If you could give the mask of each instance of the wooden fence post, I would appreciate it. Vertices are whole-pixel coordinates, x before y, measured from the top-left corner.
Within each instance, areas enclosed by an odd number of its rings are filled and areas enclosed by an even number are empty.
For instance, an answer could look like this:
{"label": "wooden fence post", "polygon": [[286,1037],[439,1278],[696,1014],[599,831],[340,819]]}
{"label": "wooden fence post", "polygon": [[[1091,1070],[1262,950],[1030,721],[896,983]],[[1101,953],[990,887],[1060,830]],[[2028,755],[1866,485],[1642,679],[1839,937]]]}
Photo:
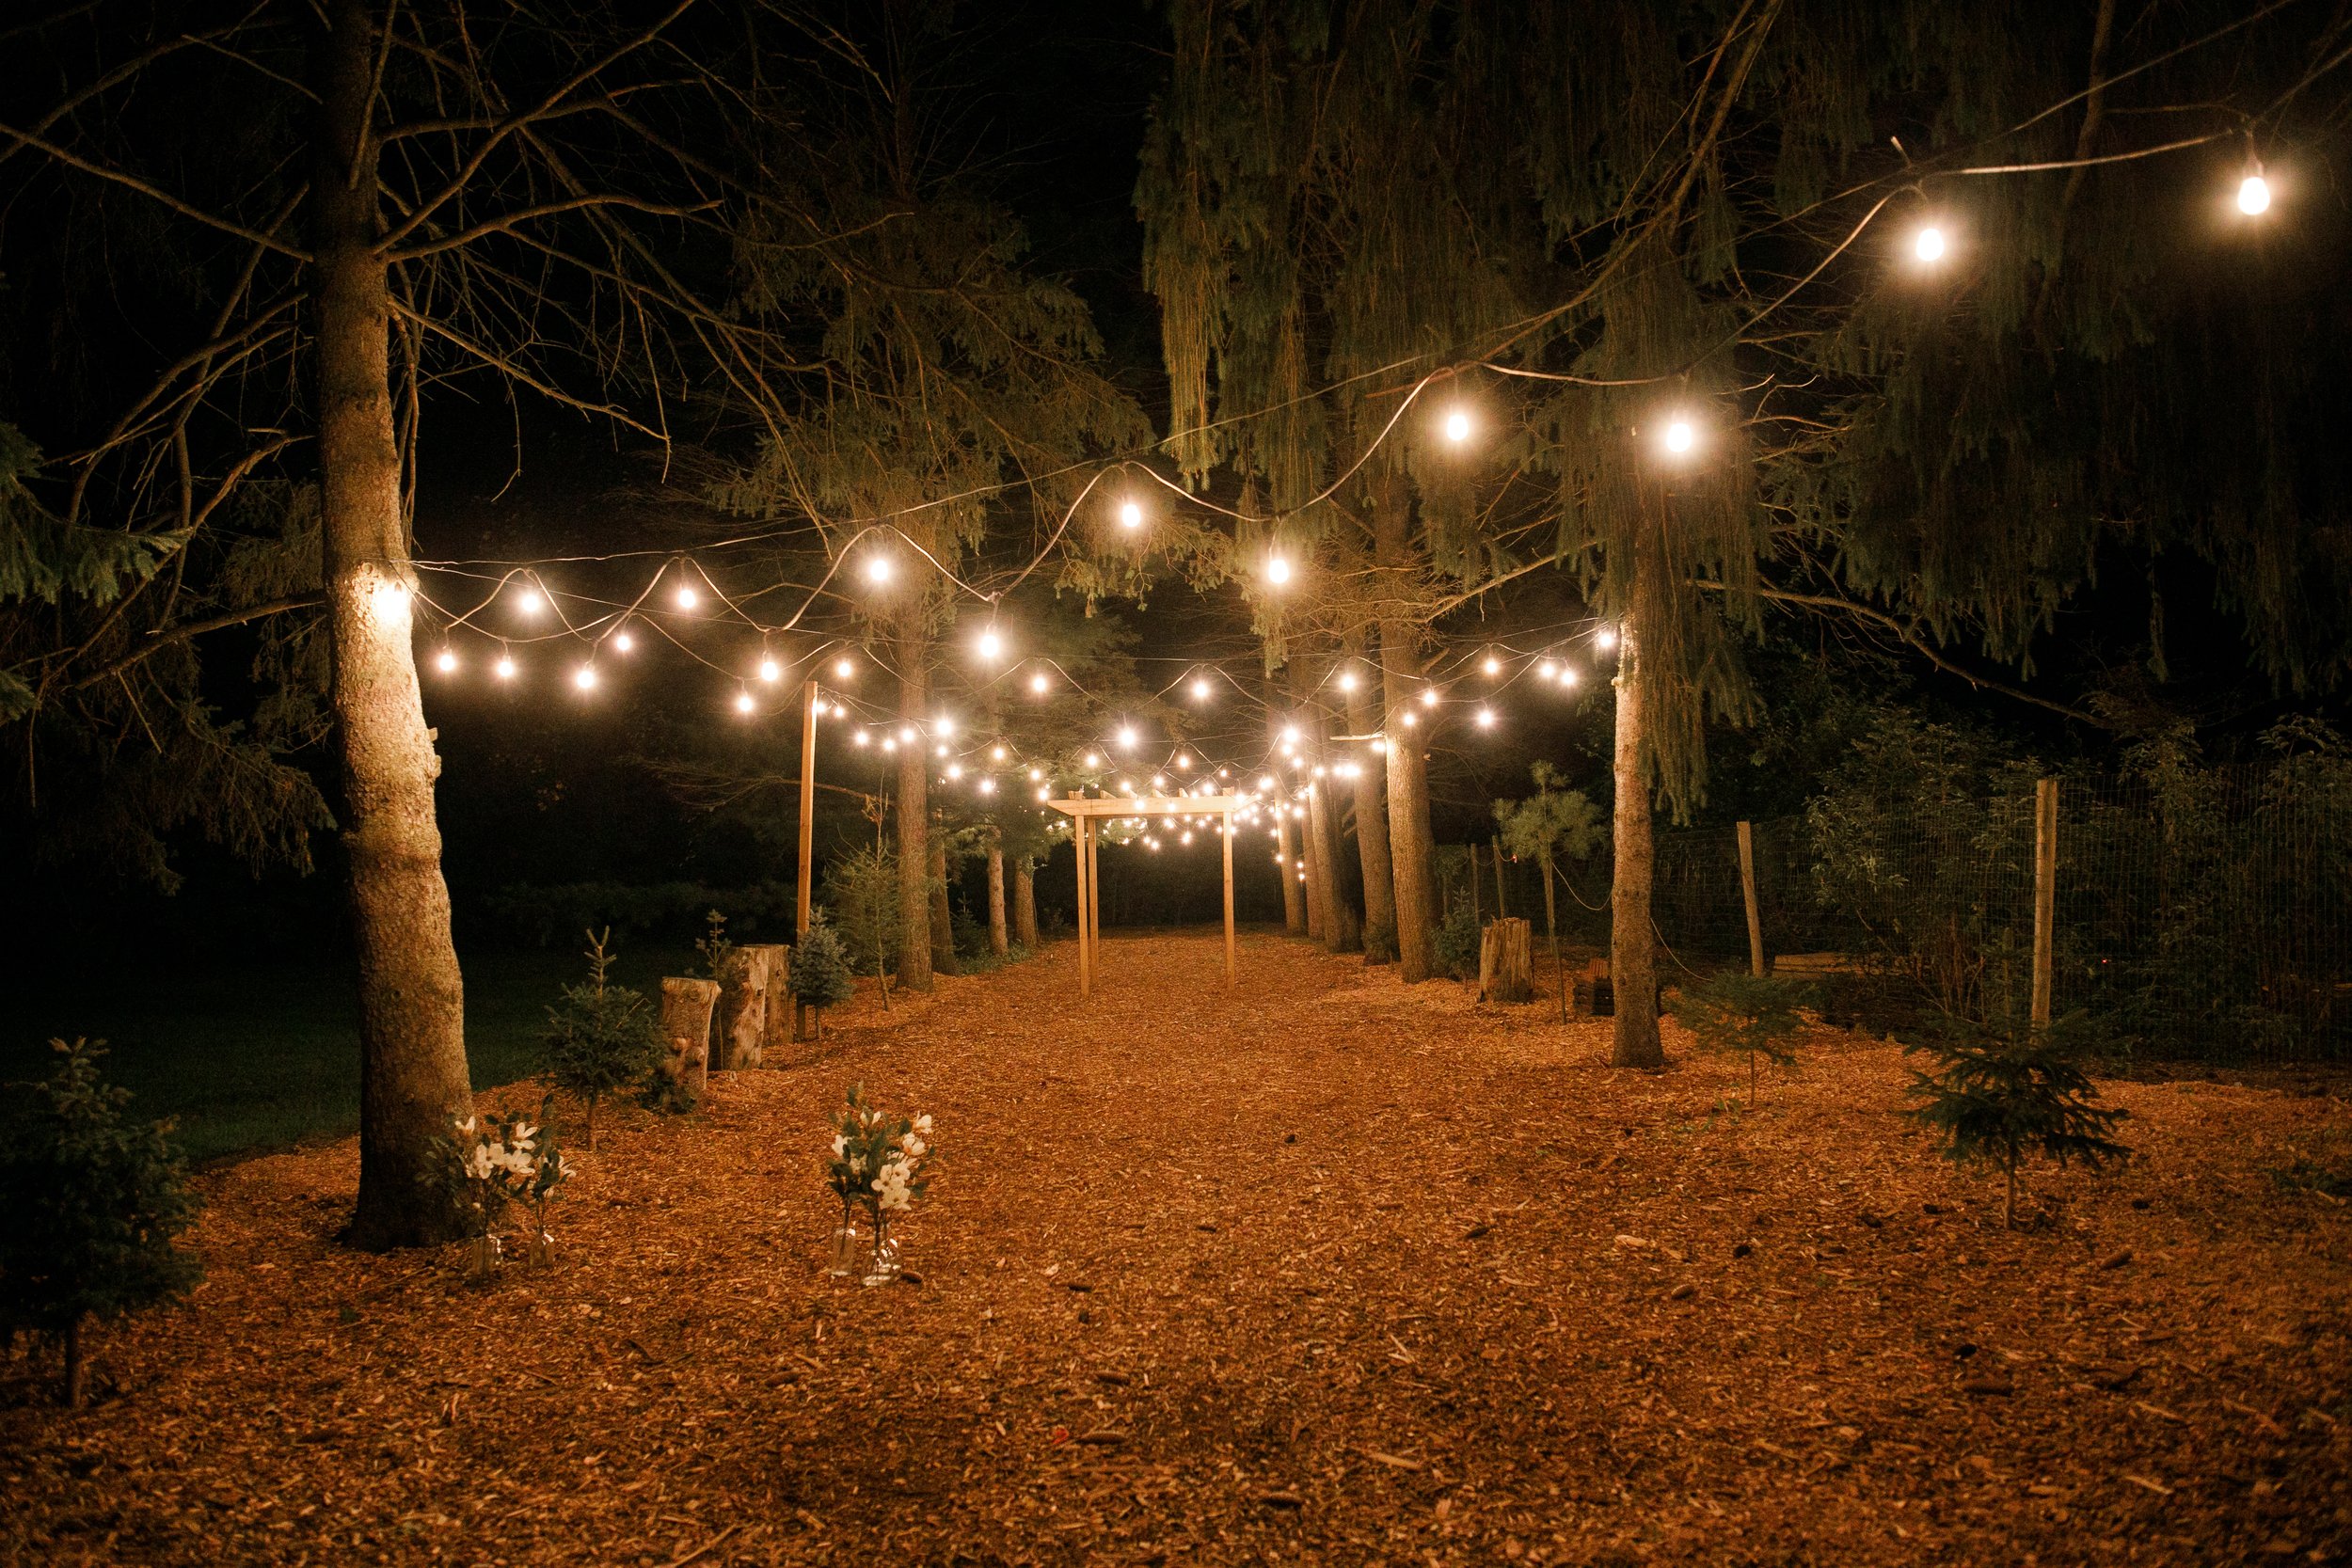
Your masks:
{"label": "wooden fence post", "polygon": [[2035,1028],[2046,1027],[2051,1021],[2058,819],[2058,782],[2054,777],[2037,781],[2033,961],[2030,1021]]}
{"label": "wooden fence post", "polygon": [[1751,958],[1751,974],[1761,979],[1766,974],[1766,962],[1761,929],[1753,849],[1752,826],[1748,820],[1739,820],[1736,825],[1739,860]]}

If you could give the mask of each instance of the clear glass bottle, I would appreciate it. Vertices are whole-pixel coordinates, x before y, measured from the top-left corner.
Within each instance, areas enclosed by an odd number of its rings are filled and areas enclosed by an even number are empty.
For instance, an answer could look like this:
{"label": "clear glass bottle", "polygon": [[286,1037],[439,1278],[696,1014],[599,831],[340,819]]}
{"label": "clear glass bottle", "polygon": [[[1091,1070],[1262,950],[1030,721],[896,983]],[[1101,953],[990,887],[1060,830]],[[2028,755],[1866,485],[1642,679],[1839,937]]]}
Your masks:
{"label": "clear glass bottle", "polygon": [[837,1226],[833,1231],[830,1259],[826,1272],[830,1277],[845,1279],[857,1276],[861,1272],[860,1256],[866,1237],[857,1225],[855,1210],[845,1200]]}
{"label": "clear glass bottle", "polygon": [[870,1263],[861,1284],[867,1287],[886,1286],[895,1282],[902,1271],[898,1239],[890,1233],[887,1212],[877,1211],[873,1220],[874,1244]]}

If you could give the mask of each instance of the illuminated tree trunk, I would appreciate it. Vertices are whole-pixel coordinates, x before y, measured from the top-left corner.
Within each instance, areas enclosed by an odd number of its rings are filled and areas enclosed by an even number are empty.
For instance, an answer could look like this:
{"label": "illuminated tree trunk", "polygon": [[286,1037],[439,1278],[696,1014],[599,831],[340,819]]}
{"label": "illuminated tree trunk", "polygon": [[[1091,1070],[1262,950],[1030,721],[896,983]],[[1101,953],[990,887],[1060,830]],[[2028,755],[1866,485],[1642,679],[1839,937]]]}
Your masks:
{"label": "illuminated tree trunk", "polygon": [[360,1164],[358,1199],[346,1239],[369,1249],[434,1243],[457,1235],[457,1213],[432,1164],[433,1148],[471,1107],[461,992],[434,795],[439,764],[422,711],[412,645],[410,563],[389,375],[388,267],[379,253],[377,149],[372,123],[376,40],[367,8],[358,0],[335,0],[314,59],[321,108],[310,187],[319,456],[332,704],[342,771],[342,834],[359,975]]}
{"label": "illuminated tree trunk", "polygon": [[992,834],[987,852],[986,873],[989,934],[991,952],[1000,958],[1009,953],[1009,945],[1007,911],[1005,861],[1000,842]]}
{"label": "illuminated tree trunk", "polygon": [[[1363,885],[1365,949],[1368,963],[1386,963],[1395,961],[1396,918],[1392,866],[1387,819],[1383,759],[1375,758],[1371,766],[1365,766],[1354,783],[1356,831]],[[1349,732],[1358,736],[1375,735],[1380,726],[1380,709],[1359,672],[1359,684],[1347,700]],[[1361,638],[1352,638],[1347,645],[1351,665],[1362,654]]]}
{"label": "illuminated tree trunk", "polygon": [[930,930],[929,752],[923,738],[928,723],[929,611],[921,585],[909,585],[910,604],[902,610],[894,647],[899,672],[901,723],[915,738],[901,742],[898,753],[898,837],[899,942],[896,971],[898,985],[915,990],[930,990],[933,977],[932,948]]}
{"label": "illuminated tree trunk", "polygon": [[[1324,914],[1322,936],[1327,950],[1335,955],[1355,952],[1361,949],[1360,930],[1354,907],[1344,895],[1337,856],[1340,838],[1336,824],[1337,801],[1333,794],[1337,781],[1323,765],[1324,776],[1312,779],[1309,800],[1310,871]],[[1318,720],[1310,732],[1318,764],[1324,763],[1324,724]]]}
{"label": "illuminated tree trunk", "polygon": [[[1383,702],[1390,722],[1386,736],[1388,821],[1392,863],[1397,947],[1402,977],[1408,985],[1432,978],[1433,879],[1425,758],[1417,728],[1411,724],[1411,701],[1421,671],[1415,625],[1407,615],[1385,612],[1379,622]],[[1384,482],[1375,502],[1375,549],[1386,603],[1402,604],[1410,556],[1406,491],[1401,476],[1392,475]]]}
{"label": "illuminated tree trunk", "polygon": [[1016,940],[1033,954],[1039,945],[1038,919],[1035,898],[1034,862],[1025,855],[1016,860],[1013,870],[1013,914]]}
{"label": "illuminated tree trunk", "polygon": [[1618,628],[1618,670],[1615,679],[1613,852],[1611,975],[1614,1000],[1613,1066],[1652,1068],[1665,1064],[1656,1011],[1655,941],[1651,922],[1653,847],[1650,799],[1641,769],[1644,681],[1636,624],[1629,613]]}
{"label": "illuminated tree trunk", "polygon": [[1274,807],[1280,863],[1285,928],[1290,935],[1300,936],[1308,932],[1304,884],[1299,875],[1300,865],[1296,847],[1298,836],[1291,812],[1291,802],[1278,792]]}
{"label": "illuminated tree trunk", "polygon": [[934,972],[956,975],[961,970],[954,948],[952,920],[947,887],[948,867],[943,824],[934,820],[930,844],[930,860],[927,879],[929,930],[931,964]]}

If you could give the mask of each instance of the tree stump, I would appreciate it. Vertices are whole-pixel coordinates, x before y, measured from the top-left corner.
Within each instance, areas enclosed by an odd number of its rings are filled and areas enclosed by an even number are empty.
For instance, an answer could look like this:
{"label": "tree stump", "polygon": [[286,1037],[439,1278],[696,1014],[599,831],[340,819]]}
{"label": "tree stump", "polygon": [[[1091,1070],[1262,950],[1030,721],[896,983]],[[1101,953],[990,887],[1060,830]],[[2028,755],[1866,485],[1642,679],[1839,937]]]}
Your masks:
{"label": "tree stump", "polygon": [[748,944],[738,949],[735,966],[719,1004],[713,1066],[721,1070],[747,1070],[763,1065],[772,997],[786,986],[790,949],[787,944]]}
{"label": "tree stump", "polygon": [[772,1053],[779,1068],[790,1064],[794,1054],[789,1049],[795,1038],[795,1001],[787,986],[793,947],[787,944],[772,944],[761,1032],[762,1062]]}
{"label": "tree stump", "polygon": [[1584,1016],[1597,1018],[1613,1016],[1613,999],[1609,960],[1602,958],[1595,958],[1587,961],[1582,976],[1573,984],[1572,1011],[1579,1011]]}
{"label": "tree stump", "polygon": [[721,992],[716,981],[695,978],[663,977],[662,983],[661,1024],[669,1049],[662,1069],[697,1099],[707,1088],[712,1019]]}
{"label": "tree stump", "polygon": [[1479,999],[1505,1003],[1523,1003],[1533,999],[1532,962],[1532,926],[1526,919],[1500,916],[1485,927],[1481,940]]}

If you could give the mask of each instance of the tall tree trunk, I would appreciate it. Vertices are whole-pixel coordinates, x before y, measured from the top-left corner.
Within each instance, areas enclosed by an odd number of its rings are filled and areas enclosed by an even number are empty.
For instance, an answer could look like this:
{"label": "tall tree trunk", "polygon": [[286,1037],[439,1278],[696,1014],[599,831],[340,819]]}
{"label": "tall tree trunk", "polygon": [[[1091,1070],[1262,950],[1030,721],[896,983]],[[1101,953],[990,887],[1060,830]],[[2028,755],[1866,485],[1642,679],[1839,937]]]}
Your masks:
{"label": "tall tree trunk", "polygon": [[930,927],[929,751],[928,673],[930,655],[926,586],[918,582],[909,584],[910,604],[901,610],[895,644],[900,685],[899,713],[903,727],[915,736],[912,743],[901,742],[898,757],[898,842],[899,940],[896,969],[898,984],[913,990],[929,990],[932,988],[933,967]]}
{"label": "tall tree trunk", "polygon": [[[1398,608],[1383,614],[1379,622],[1383,703],[1390,721],[1386,733],[1388,823],[1391,851],[1398,953],[1402,977],[1406,984],[1427,981],[1433,974],[1434,883],[1425,759],[1419,727],[1408,721],[1421,671],[1415,623]],[[1401,474],[1383,480],[1375,504],[1375,549],[1384,604],[1400,608],[1408,602],[1411,559],[1407,493]]]}
{"label": "tall tree trunk", "polygon": [[954,947],[952,918],[947,884],[948,870],[943,824],[933,821],[930,848],[928,926],[933,971],[950,975],[960,974],[960,965]]}
{"label": "tall tree trunk", "polygon": [[1310,930],[1333,955],[1355,951],[1361,947],[1354,911],[1344,898],[1338,867],[1333,789],[1338,785],[1327,766],[1328,721],[1309,686],[1305,664],[1294,659],[1289,672],[1292,701],[1301,734],[1301,748],[1309,776],[1305,834],[1310,897]]}
{"label": "tall tree trunk", "polygon": [[86,1326],[88,1314],[83,1313],[75,1316],[68,1324],[64,1334],[65,1375],[65,1402],[69,1408],[79,1409],[84,1405],[87,1394]]}
{"label": "tall tree trunk", "polygon": [[1655,939],[1651,922],[1653,861],[1651,806],[1641,767],[1645,674],[1641,666],[1637,626],[1629,613],[1619,626],[1613,762],[1614,782],[1611,976],[1613,993],[1613,1066],[1652,1068],[1665,1065],[1656,1009]]}
{"label": "tall tree trunk", "polygon": [[1295,937],[1307,934],[1308,928],[1304,884],[1300,876],[1301,866],[1296,847],[1299,836],[1291,811],[1292,803],[1278,789],[1274,805],[1281,876],[1285,927],[1287,933]]}
{"label": "tall tree trunk", "polygon": [[440,767],[423,714],[413,655],[410,564],[389,376],[389,313],[387,265],[374,248],[378,236],[377,145],[372,121],[376,33],[363,0],[334,0],[314,60],[321,108],[310,188],[319,450],[331,688],[342,771],[342,834],[359,976],[361,1136],[358,1196],[345,1239],[370,1250],[438,1242],[459,1234],[458,1212],[433,1167],[432,1148],[471,1107],[459,971],[433,793]]}
{"label": "tall tree trunk", "polygon": [[1013,871],[1013,904],[1016,940],[1033,954],[1039,946],[1038,920],[1035,897],[1035,863],[1028,856],[1016,859]]}
{"label": "tall tree trunk", "polygon": [[990,943],[992,954],[1000,958],[1007,956],[1009,949],[1007,911],[1005,863],[1000,840],[992,832],[987,852],[987,894]]}
{"label": "tall tree trunk", "polygon": [[[1354,786],[1356,831],[1363,886],[1365,947],[1368,964],[1395,961],[1396,918],[1392,868],[1385,799],[1385,759],[1375,757],[1359,774]],[[1375,735],[1380,727],[1380,709],[1359,670],[1358,685],[1347,700],[1349,732],[1358,736]],[[1352,669],[1363,652],[1360,635],[1350,638],[1346,646]]]}

